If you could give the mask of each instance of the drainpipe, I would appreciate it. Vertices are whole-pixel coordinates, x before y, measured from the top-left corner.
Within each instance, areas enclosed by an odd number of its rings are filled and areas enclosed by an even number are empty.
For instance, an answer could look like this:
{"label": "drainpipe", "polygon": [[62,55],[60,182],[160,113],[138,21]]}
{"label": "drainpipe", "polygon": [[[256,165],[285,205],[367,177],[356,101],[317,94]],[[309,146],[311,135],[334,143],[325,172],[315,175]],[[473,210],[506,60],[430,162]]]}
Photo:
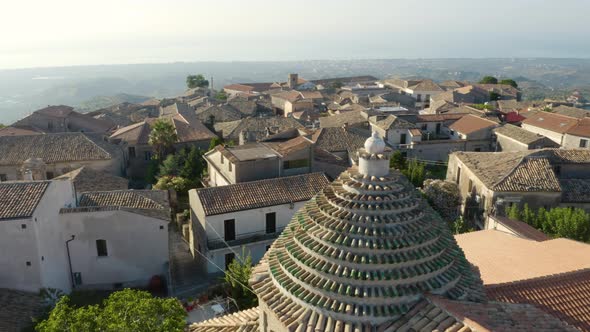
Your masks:
{"label": "drainpipe", "polygon": [[71,281],[72,289],[75,289],[75,285],[73,275],[72,264],[71,259],[69,246],[69,242],[73,241],[75,239],[75,235],[72,235],[70,240],[65,241],[67,252],[68,261],[69,265],[70,277]]}

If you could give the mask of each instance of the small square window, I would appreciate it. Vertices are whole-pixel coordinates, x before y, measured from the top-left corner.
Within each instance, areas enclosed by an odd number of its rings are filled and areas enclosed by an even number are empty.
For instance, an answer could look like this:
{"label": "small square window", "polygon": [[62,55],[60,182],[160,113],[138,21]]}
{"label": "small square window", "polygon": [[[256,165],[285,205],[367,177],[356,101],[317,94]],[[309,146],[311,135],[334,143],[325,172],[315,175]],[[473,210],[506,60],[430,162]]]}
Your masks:
{"label": "small square window", "polygon": [[108,256],[107,245],[107,244],[106,240],[100,239],[98,240],[96,240],[97,256],[102,257]]}
{"label": "small square window", "polygon": [[27,261],[26,264],[26,266],[31,266],[31,262],[29,261]]}
{"label": "small square window", "polygon": [[21,224],[21,229],[26,229],[27,227],[27,225],[25,224]]}
{"label": "small square window", "polygon": [[581,139],[580,142],[579,147],[582,148],[586,148],[588,145],[588,140],[584,139]]}
{"label": "small square window", "polygon": [[4,182],[7,181],[7,175],[5,174],[0,174],[0,182]]}
{"label": "small square window", "polygon": [[163,230],[164,228],[163,224],[162,226],[161,224],[159,227],[160,230]]}

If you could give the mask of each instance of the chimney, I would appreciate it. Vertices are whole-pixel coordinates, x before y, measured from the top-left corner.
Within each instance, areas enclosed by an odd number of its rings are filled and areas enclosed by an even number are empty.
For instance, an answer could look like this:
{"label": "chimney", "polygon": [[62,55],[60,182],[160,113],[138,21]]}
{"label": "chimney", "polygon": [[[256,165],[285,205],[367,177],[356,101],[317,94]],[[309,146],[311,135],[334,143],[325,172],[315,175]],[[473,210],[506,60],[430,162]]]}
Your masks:
{"label": "chimney", "polygon": [[241,145],[243,145],[247,143],[248,141],[248,134],[247,130],[241,130],[239,134],[239,140],[238,144]]}
{"label": "chimney", "polygon": [[289,73],[288,80],[288,87],[292,89],[294,89],[296,88],[298,84],[298,74],[294,73],[290,74]]}
{"label": "chimney", "polygon": [[23,180],[26,181],[34,181],[32,171],[30,169],[26,169],[24,172],[23,176]]}

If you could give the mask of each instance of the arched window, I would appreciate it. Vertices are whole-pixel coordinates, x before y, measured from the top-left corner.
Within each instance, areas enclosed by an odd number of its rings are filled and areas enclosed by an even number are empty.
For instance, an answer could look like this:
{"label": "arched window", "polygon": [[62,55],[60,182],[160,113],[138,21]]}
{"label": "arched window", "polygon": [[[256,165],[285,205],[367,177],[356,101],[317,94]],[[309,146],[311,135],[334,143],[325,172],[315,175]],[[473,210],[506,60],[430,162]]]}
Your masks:
{"label": "arched window", "polygon": [[106,240],[102,239],[98,239],[100,240],[96,240],[97,255],[100,257],[104,256],[108,256],[107,245],[107,244]]}

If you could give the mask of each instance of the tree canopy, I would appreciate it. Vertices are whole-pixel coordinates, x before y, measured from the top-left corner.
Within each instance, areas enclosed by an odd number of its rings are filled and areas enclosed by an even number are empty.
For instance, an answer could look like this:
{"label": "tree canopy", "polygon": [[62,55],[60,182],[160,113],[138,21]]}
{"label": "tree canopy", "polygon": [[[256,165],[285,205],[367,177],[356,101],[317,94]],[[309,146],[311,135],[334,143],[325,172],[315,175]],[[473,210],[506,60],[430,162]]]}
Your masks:
{"label": "tree canopy", "polygon": [[522,209],[515,203],[511,207],[507,207],[505,212],[507,217],[513,220],[520,220],[542,231],[546,234],[557,237],[563,237],[579,241],[590,242],[590,215],[584,209],[576,208],[558,207],[547,210],[543,208],[538,209],[536,212],[529,208],[528,204],[524,204]]}
{"label": "tree canopy", "polygon": [[480,81],[479,83],[482,84],[498,84],[498,79],[492,76],[484,76]]}
{"label": "tree canopy", "polygon": [[242,310],[253,307],[257,305],[257,296],[252,291],[248,285],[249,280],[252,274],[252,259],[250,254],[246,252],[245,248],[242,248],[242,253],[240,257],[236,257],[229,265],[225,272],[224,279],[231,292],[232,297],[237,303],[240,309]]}
{"label": "tree canopy", "polygon": [[174,154],[170,154],[165,158],[160,166],[155,187],[157,189],[173,189],[180,193],[189,190],[187,189],[198,187],[205,171],[205,160],[202,158],[203,152],[194,146],[189,149],[184,148]]}
{"label": "tree canopy", "polygon": [[226,95],[225,91],[221,90],[215,95],[215,99],[219,100],[220,101],[226,101],[228,98],[227,93]]}
{"label": "tree canopy", "polygon": [[157,157],[159,160],[163,160],[164,155],[178,140],[175,128],[171,121],[164,119],[160,119],[151,124],[151,131],[149,135],[148,143],[153,147]]}
{"label": "tree canopy", "polygon": [[510,85],[514,87],[514,88],[518,88],[518,84],[512,79],[503,79],[498,83],[501,84]]}
{"label": "tree canopy", "polygon": [[47,319],[36,325],[35,330],[39,332],[99,332],[132,331],[179,332],[184,331],[186,312],[178,300],[171,298],[156,298],[146,291],[126,289],[112,294],[103,302],[102,306],[94,305],[78,308],[71,306],[69,296],[63,296],[51,311]]}
{"label": "tree canopy", "polygon": [[186,81],[187,87],[190,89],[201,87],[199,88],[205,88],[209,86],[209,81],[201,74],[197,74],[199,75],[191,75],[187,76]]}

